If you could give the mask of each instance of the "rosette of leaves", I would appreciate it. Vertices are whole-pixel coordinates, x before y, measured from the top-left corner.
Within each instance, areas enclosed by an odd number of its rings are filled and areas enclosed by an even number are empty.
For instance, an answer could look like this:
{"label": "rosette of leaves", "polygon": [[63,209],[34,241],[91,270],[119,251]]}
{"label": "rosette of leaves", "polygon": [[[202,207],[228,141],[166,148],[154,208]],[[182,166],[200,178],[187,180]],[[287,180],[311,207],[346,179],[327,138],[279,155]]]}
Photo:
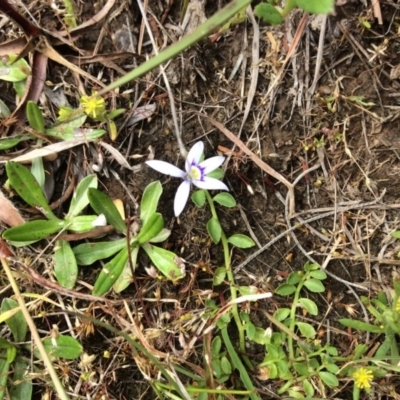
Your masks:
{"label": "rosette of leaves", "polygon": [[[6,230],[3,234],[3,238],[10,241],[15,246],[21,247],[42,240],[66,230],[77,233],[87,232],[96,227],[97,215],[79,215],[89,205],[88,192],[89,188],[97,188],[98,183],[96,175],[90,175],[86,177],[78,184],[70,204],[68,212],[63,219],[58,218],[52,211],[38,182],[29,170],[22,165],[14,162],[8,162],[6,165],[6,170],[9,181],[11,185],[18,194],[26,203],[40,211],[46,219],[40,218]],[[74,288],[78,274],[78,269],[74,254],[68,241],[62,240],[56,240],[53,259],[54,259],[54,271],[58,282],[63,286],[67,288]]]}
{"label": "rosette of leaves", "polygon": [[[12,336],[11,341],[0,337],[0,399],[6,398],[6,389],[8,393],[7,398],[13,399],[30,400],[32,397],[32,380],[28,373],[34,364],[22,353],[22,349],[31,352],[32,348],[30,343],[25,343],[27,339],[28,326],[19,308],[18,302],[9,298],[4,298],[1,303],[0,320],[5,321]],[[49,356],[53,358],[57,357],[69,360],[77,359],[82,353],[83,349],[80,343],[72,337],[67,335],[58,335],[57,338],[47,338],[42,341],[45,349]],[[37,358],[40,358],[39,352],[35,349],[32,354]],[[35,370],[31,372],[39,372]]]}
{"label": "rosette of leaves", "polygon": [[175,253],[154,245],[167,239],[171,232],[164,228],[164,223],[162,215],[156,211],[162,191],[162,184],[157,180],[147,186],[143,194],[140,207],[140,222],[141,226],[137,233],[131,232],[127,235],[128,227],[113,202],[107,195],[96,189],[89,189],[89,199],[91,207],[98,213],[106,216],[107,220],[119,233],[126,237],[116,240],[81,244],[72,249],[79,265],[90,265],[97,261],[113,257],[104,266],[94,285],[93,294],[102,295],[112,288],[117,292],[123,291],[132,281],[132,274],[137,262],[138,253],[141,248],[145,251],[156,268],[169,280],[175,281],[184,277],[183,262]]}

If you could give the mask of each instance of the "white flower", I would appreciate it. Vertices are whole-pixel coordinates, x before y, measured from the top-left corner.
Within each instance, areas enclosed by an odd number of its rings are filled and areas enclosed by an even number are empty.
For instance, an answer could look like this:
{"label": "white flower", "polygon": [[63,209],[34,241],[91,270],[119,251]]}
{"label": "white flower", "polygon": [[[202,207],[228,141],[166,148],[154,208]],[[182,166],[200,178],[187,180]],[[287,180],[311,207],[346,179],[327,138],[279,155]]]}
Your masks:
{"label": "white flower", "polygon": [[203,142],[196,142],[190,150],[186,159],[184,171],[167,162],[155,160],[146,161],[146,164],[157,171],[164,174],[183,179],[183,181],[177,190],[174,202],[174,211],[176,218],[180,215],[186,204],[189,196],[191,184],[201,189],[216,190],[229,190],[227,186],[224,183],[217,179],[209,177],[206,175],[218,168],[224,161],[225,157],[221,156],[216,156],[203,161],[199,162],[204,150],[204,146]]}

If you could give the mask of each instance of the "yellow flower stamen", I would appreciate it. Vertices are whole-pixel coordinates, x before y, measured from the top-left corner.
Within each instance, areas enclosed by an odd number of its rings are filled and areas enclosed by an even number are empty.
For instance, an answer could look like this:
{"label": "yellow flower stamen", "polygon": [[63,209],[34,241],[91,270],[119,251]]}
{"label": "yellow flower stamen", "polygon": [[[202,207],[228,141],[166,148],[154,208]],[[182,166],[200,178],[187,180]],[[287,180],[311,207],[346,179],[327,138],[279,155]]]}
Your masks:
{"label": "yellow flower stamen", "polygon": [[105,101],[103,98],[93,95],[95,96],[82,96],[80,100],[82,106],[85,113],[86,114],[91,117],[95,119],[99,117],[101,118],[103,115],[105,111]]}
{"label": "yellow flower stamen", "polygon": [[371,387],[371,383],[373,379],[373,374],[371,370],[364,368],[360,368],[354,372],[352,376],[353,377],[355,381],[355,385],[360,389],[368,389]]}

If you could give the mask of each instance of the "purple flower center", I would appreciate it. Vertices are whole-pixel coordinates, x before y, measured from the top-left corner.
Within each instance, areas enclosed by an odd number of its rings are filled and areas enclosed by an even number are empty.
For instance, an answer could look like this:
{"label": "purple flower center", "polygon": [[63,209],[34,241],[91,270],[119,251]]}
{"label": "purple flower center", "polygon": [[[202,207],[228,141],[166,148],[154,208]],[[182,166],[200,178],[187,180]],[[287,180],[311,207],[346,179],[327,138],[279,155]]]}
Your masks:
{"label": "purple flower center", "polygon": [[204,181],[204,175],[205,168],[203,168],[198,164],[194,161],[193,160],[187,173],[189,180],[197,180]]}

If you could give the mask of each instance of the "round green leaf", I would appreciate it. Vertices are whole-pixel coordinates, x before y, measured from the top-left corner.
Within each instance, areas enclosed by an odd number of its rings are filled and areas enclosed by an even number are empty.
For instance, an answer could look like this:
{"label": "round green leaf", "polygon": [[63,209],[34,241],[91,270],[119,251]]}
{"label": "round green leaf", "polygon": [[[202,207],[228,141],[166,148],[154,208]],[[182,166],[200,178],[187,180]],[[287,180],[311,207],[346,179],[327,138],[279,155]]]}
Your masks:
{"label": "round green leaf", "polygon": [[300,297],[299,302],[304,309],[310,314],[315,316],[318,315],[318,308],[315,302],[307,298],[301,298]]}
{"label": "round green leaf", "polygon": [[61,335],[57,338],[47,338],[43,340],[43,344],[47,353],[51,356],[56,357],[72,360],[78,358],[82,353],[83,349],[79,341],[70,336]]}
{"label": "round green leaf", "polygon": [[235,234],[228,238],[228,242],[235,246],[239,248],[250,248],[254,246],[255,244],[253,240],[249,237],[247,235],[241,234]]}
{"label": "round green leaf", "polygon": [[319,280],[323,280],[327,278],[327,273],[326,275],[325,271],[319,269],[319,270],[312,271],[310,272],[310,276],[314,278]]}
{"label": "round green leaf", "polygon": [[282,284],[276,288],[275,293],[276,294],[283,296],[287,296],[293,294],[296,290],[296,286],[283,283],[285,284]]}
{"label": "round green leaf", "polygon": [[196,206],[200,208],[204,206],[206,200],[205,191],[203,190],[197,190],[192,193],[191,198],[193,202]]}
{"label": "round green leaf", "polygon": [[236,201],[234,197],[229,193],[225,192],[221,193],[220,193],[213,197],[213,201],[216,202],[221,205],[228,208],[231,208],[236,206]]}
{"label": "round green leaf", "polygon": [[313,14],[328,14],[333,12],[334,10],[334,0],[296,0],[296,3],[298,7],[307,12]]}
{"label": "round green leaf", "polygon": [[321,281],[317,279],[312,278],[305,281],[304,284],[305,287],[312,292],[317,293],[324,292],[325,290],[325,288]]}
{"label": "round green leaf", "polygon": [[226,268],[224,267],[218,267],[215,271],[213,278],[213,285],[216,286],[217,286],[223,283],[226,277]]}
{"label": "round green leaf", "polygon": [[222,230],[221,226],[217,218],[212,217],[207,223],[207,230],[211,238],[215,244],[218,244],[221,238]]}
{"label": "round green leaf", "polygon": [[307,380],[302,381],[303,387],[305,393],[308,398],[313,398],[315,393],[315,391],[313,385]]}
{"label": "round green leaf", "polygon": [[307,323],[301,322],[296,322],[296,324],[298,328],[303,336],[309,339],[314,338],[316,334],[316,332],[313,326]]}
{"label": "round green leaf", "polygon": [[290,314],[291,311],[290,308],[281,308],[276,311],[275,310],[274,316],[277,320],[281,322],[288,318]]}
{"label": "round green leaf", "polygon": [[337,387],[339,384],[339,382],[336,376],[333,374],[329,372],[323,371],[319,371],[318,374],[322,381],[328,386],[333,387]]}
{"label": "round green leaf", "polygon": [[262,19],[267,23],[273,25],[280,25],[283,21],[284,20],[282,16],[278,10],[272,5],[267,3],[260,3],[262,4],[258,4],[254,9],[254,12],[256,16]]}

